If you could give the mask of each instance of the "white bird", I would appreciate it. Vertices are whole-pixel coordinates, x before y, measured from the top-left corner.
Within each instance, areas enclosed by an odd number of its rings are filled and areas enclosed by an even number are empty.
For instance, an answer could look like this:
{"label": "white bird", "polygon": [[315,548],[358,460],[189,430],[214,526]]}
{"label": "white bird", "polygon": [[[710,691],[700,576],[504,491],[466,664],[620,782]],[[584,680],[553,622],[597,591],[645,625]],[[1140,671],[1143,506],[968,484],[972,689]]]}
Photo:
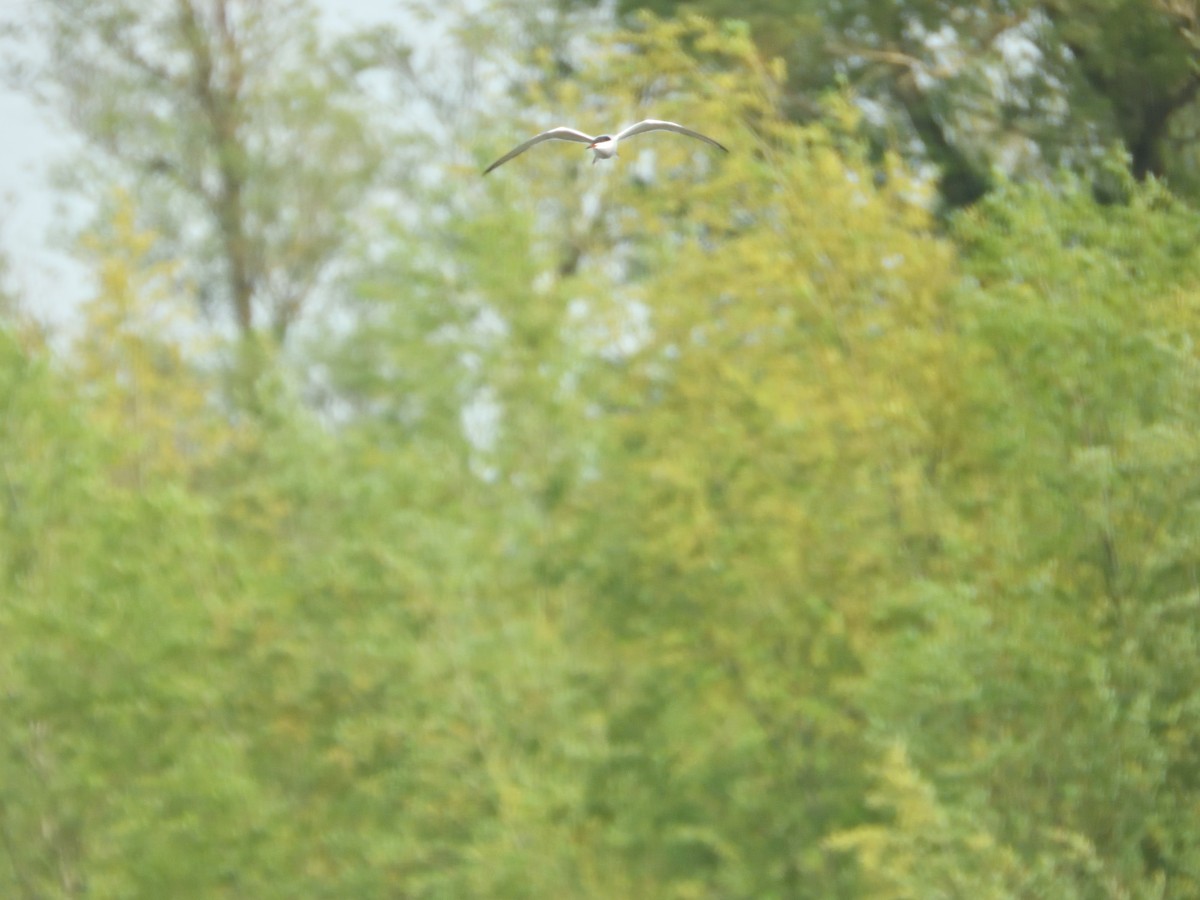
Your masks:
{"label": "white bird", "polygon": [[673,122],[651,119],[646,119],[624,129],[615,135],[592,136],[566,126],[560,126],[541,133],[516,147],[484,169],[484,175],[539,143],[550,140],[570,141],[587,144],[587,149],[594,151],[593,164],[600,159],[609,159],[616,155],[619,142],[634,135],[658,130],[675,132],[704,141],[727,153],[727,148],[711,138]]}

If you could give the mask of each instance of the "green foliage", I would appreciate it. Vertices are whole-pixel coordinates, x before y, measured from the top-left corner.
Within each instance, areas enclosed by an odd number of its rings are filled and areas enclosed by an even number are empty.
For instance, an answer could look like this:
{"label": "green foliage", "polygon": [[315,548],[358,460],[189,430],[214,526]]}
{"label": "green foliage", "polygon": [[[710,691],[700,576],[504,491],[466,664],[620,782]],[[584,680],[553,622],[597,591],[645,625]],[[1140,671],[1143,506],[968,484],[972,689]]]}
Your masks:
{"label": "green foliage", "polygon": [[[920,772],[934,778],[953,814],[980,821],[1028,873],[1055,872],[1045,891],[1057,896],[1187,896],[1195,890],[1196,859],[1191,847],[1199,822],[1177,799],[1192,791],[1195,764],[1175,729],[1188,708],[1198,634],[1184,611],[1195,606],[1194,572],[1200,537],[1194,502],[1197,373],[1193,344],[1200,273],[1191,250],[1200,220],[1154,185],[1133,192],[1128,206],[1100,208],[1082,186],[1071,183],[1058,195],[1032,188],[1003,190],[957,225],[968,282],[956,300],[965,338],[984,346],[969,377],[969,389],[988,414],[976,420],[969,436],[936,456],[938,490],[960,518],[977,520],[967,566],[894,595],[881,617],[887,631],[878,666],[864,684],[880,740],[901,736]],[[909,827],[900,822],[885,842],[910,840]],[[1073,848],[1081,854],[1078,867],[1067,865]]]}
{"label": "green foliage", "polygon": [[824,846],[833,851],[854,851],[864,872],[866,887],[862,896],[875,900],[898,900],[910,897],[977,897],[995,900],[1019,896],[1028,876],[1020,870],[1010,850],[998,845],[987,829],[956,811],[944,808],[932,787],[913,768],[902,746],[889,747],[878,772],[879,786],[869,797],[869,803],[893,819],[889,825],[865,824],[829,837]]}
{"label": "green foliage", "polygon": [[152,478],[186,478],[200,459],[216,452],[221,430],[201,368],[204,352],[213,350],[212,342],[199,339],[195,310],[180,300],[178,266],[155,258],[160,240],[155,234],[137,229],[135,208],[129,196],[118,193],[112,223],[103,230],[84,236],[83,245],[95,260],[98,288],[94,297],[80,309],[83,325],[72,354],[84,396],[90,401],[88,413],[100,431],[118,439],[118,459],[114,460],[119,476],[139,485]]}
{"label": "green foliage", "polygon": [[882,4],[873,0],[688,0],[621,0],[616,8],[626,18],[643,10],[670,16],[690,11],[747,25],[764,57],[784,60],[789,75],[782,91],[789,116],[800,122],[823,117],[822,96],[848,88],[872,113],[864,128],[875,146],[897,149],[916,163],[931,163],[940,169],[940,198],[951,208],[970,204],[993,187],[995,176],[1045,177],[1062,164],[1097,178],[1096,157],[1114,144],[1129,152],[1136,176],[1168,177],[1174,190],[1194,201],[1200,168],[1193,137],[1198,114],[1198,18],[1195,4],[1176,0],[1012,0],[971,6],[952,0],[906,0]]}
{"label": "green foliage", "polygon": [[861,896],[875,900],[898,900],[911,897],[952,898],[967,896],[1002,900],[1025,897],[1100,898],[1162,898],[1165,880],[1159,879],[1130,888],[1113,878],[1103,857],[1084,835],[1053,828],[1045,831],[1032,860],[1026,863],[1010,848],[998,842],[986,825],[962,808],[943,806],[931,785],[914,769],[902,746],[894,745],[887,750],[878,772],[879,785],[868,801],[892,820],[888,825],[867,824],[831,836],[824,845],[832,851],[853,851],[864,872],[865,889]]}
{"label": "green foliage", "polygon": [[[664,134],[629,143],[613,164],[592,167],[573,145],[544,145],[484,180],[439,157],[409,202],[424,204],[365,252],[343,320],[289,357],[262,348],[253,415],[223,406],[212,341],[197,341],[175,243],[139,226],[133,199],[120,193],[86,246],[98,277],[79,336],[56,355],[5,326],[0,336],[0,663],[0,895],[11,896],[805,897],[1191,898],[1200,890],[1198,593],[1200,218],[1160,187],[1113,169],[1114,205],[1067,175],[1050,187],[1004,183],[942,233],[930,218],[928,188],[895,157],[874,160],[847,105],[824,126],[796,126],[781,104],[780,73],[762,64],[745,31],[691,18],[642,21],[596,51],[575,79],[533,79],[527,125],[627,121],[654,113],[703,127],[732,148],[728,157]],[[495,132],[480,160],[514,136]]]}

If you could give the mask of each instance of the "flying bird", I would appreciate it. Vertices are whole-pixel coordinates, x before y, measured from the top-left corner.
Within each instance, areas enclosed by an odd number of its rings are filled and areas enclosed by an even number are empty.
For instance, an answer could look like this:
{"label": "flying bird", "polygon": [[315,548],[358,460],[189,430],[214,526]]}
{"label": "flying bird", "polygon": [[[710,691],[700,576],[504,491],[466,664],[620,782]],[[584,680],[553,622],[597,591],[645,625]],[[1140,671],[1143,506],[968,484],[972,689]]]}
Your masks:
{"label": "flying bird", "polygon": [[727,148],[711,138],[676,123],[653,119],[646,119],[624,129],[615,135],[592,136],[566,126],[560,126],[541,133],[519,145],[494,162],[483,171],[485,175],[535,145],[548,140],[570,141],[587,144],[587,149],[594,151],[593,164],[600,159],[609,159],[617,154],[618,144],[623,140],[638,134],[654,131],[670,131],[701,140],[716,147],[724,152],[728,152]]}

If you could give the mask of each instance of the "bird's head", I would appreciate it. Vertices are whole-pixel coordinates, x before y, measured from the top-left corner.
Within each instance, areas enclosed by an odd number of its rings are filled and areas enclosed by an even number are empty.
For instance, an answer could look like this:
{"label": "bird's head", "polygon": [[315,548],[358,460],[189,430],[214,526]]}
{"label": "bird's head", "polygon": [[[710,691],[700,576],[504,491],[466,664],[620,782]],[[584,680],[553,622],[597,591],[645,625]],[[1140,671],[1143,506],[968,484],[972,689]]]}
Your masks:
{"label": "bird's head", "polygon": [[588,145],[588,149],[594,149],[597,145],[612,141],[612,137],[608,135],[599,135]]}

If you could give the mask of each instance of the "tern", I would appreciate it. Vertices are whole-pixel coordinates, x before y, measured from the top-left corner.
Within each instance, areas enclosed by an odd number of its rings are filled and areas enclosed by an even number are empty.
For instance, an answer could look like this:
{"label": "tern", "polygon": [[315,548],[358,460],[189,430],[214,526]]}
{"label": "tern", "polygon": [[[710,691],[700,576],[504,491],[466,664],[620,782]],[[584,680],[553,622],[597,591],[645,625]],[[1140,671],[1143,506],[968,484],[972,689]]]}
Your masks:
{"label": "tern", "polygon": [[541,133],[519,145],[494,162],[483,171],[485,175],[535,145],[548,140],[557,140],[583,143],[594,153],[593,164],[600,159],[609,159],[617,154],[618,144],[623,140],[638,134],[654,131],[670,131],[701,140],[727,153],[727,148],[711,138],[673,122],[653,119],[646,119],[624,129],[615,135],[592,136],[567,126],[560,126]]}

